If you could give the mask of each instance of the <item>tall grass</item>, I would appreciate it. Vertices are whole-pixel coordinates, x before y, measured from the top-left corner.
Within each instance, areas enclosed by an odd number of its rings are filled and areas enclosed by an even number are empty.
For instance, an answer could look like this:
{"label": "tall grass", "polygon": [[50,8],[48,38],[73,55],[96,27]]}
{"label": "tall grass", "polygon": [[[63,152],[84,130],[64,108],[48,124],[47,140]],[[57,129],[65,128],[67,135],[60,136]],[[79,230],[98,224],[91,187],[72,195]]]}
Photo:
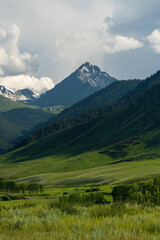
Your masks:
{"label": "tall grass", "polygon": [[0,239],[5,240],[30,240],[34,239],[49,240],[90,240],[160,240],[160,208],[158,207],[152,208],[135,205],[134,206],[121,204],[101,205],[95,205],[88,207],[76,206],[77,210],[69,213],[61,210],[55,206],[50,204],[37,205],[31,204],[24,204],[26,205],[15,206],[1,207],[0,214]]}

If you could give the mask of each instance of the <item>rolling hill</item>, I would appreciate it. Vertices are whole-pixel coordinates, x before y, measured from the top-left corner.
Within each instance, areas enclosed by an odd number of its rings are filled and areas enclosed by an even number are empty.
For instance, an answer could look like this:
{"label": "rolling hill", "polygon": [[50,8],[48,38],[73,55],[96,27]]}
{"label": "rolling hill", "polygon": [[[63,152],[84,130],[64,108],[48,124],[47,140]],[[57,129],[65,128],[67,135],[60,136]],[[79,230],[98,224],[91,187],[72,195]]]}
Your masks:
{"label": "rolling hill", "polygon": [[23,104],[22,103],[13,101],[8,98],[5,97],[0,95],[0,112],[8,111],[13,109],[20,108],[37,108],[36,106],[32,106]]}

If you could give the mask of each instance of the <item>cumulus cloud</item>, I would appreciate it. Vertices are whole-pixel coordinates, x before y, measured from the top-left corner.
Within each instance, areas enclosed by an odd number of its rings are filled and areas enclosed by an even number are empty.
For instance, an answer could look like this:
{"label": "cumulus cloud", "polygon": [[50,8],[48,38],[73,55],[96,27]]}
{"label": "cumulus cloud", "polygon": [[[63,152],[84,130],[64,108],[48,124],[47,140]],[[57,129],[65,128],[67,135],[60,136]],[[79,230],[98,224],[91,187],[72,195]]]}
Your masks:
{"label": "cumulus cloud", "polygon": [[132,50],[143,47],[143,45],[144,44],[132,37],[123,36],[119,35],[114,35],[110,33],[110,28],[112,24],[112,23],[109,22],[97,27],[97,26],[88,27],[76,32],[67,34],[66,35],[62,37],[58,37],[56,41],[55,46],[57,49],[57,59],[59,58],[64,60],[75,61],[79,59],[83,60],[84,58],[89,59],[97,59],[98,57],[103,60],[103,55],[106,53],[110,54],[114,54],[118,52],[129,51],[127,50]]}
{"label": "cumulus cloud", "polygon": [[156,53],[160,54],[160,30],[158,29],[154,30],[151,34],[152,35],[147,36],[146,40],[147,39],[148,40],[151,45],[151,46]]}
{"label": "cumulus cloud", "polygon": [[[1,2],[0,13],[0,24],[6,27],[15,22],[21,30],[21,34],[19,43],[21,50],[25,49],[30,53],[37,53],[40,66],[38,72],[38,76],[53,76],[57,83],[70,73],[84,61],[89,60],[110,72],[110,74],[115,75],[119,78],[124,77],[124,72],[128,78],[132,77],[131,72],[138,73],[137,77],[141,76],[139,69],[139,63],[137,59],[146,53],[152,54],[146,46],[140,51],[127,51],[127,49],[134,49],[139,48],[141,44],[137,41],[148,35],[154,29],[159,28],[159,17],[160,1],[156,0],[152,1],[148,0],[82,0],[78,1],[74,0],[44,0],[46,1],[32,0],[23,1],[15,0],[6,0]],[[141,68],[141,73],[154,71],[155,67],[155,62],[151,61],[151,57],[145,57],[142,65],[146,68]],[[16,65],[21,65],[16,72],[17,73],[26,71],[26,64],[20,57],[20,61]],[[101,24],[104,19],[110,28],[107,29],[109,33],[108,36],[101,28]],[[0,74],[12,75],[14,71],[15,67],[10,71],[4,68],[0,69]],[[0,33],[0,39],[5,39],[9,32],[1,28]],[[1,49],[0,56],[5,56],[4,48],[0,45]],[[31,68],[36,69],[36,63],[34,68],[33,67],[33,62],[27,71],[30,71]],[[122,69],[126,65],[121,63],[127,63],[130,67]],[[116,52],[120,53],[125,51],[125,54],[116,54]],[[158,59],[156,59],[156,66],[158,66]],[[124,38],[118,39],[118,35]],[[25,54],[22,51],[20,55]],[[36,58],[32,58],[36,61]]]}
{"label": "cumulus cloud", "polygon": [[10,88],[21,89],[28,88],[38,93],[43,93],[48,90],[49,90],[55,86],[51,78],[47,77],[42,77],[38,79],[39,78],[28,76],[30,75],[19,75],[17,76],[10,76],[0,77],[0,85],[4,85],[6,87]]}
{"label": "cumulus cloud", "polygon": [[21,89],[28,88],[39,93],[42,93],[54,87],[54,84],[51,78],[45,77],[37,78],[29,75],[37,72],[38,67],[37,56],[35,55],[33,56],[27,52],[26,51],[21,53],[19,46],[20,30],[17,25],[13,25],[7,30],[6,30],[2,28],[0,30],[0,85],[3,85],[10,88]]}
{"label": "cumulus cloud", "polygon": [[116,35],[115,37],[111,37],[109,36],[106,40],[106,42],[103,48],[107,53],[113,54],[119,52],[125,51],[132,50],[143,47],[143,43],[142,43],[139,41],[133,38],[131,38],[124,36]]}
{"label": "cumulus cloud", "polygon": [[19,48],[19,44],[20,30],[17,25],[12,25],[8,30],[2,29],[0,29],[0,75],[3,76],[9,76],[21,74],[27,74],[34,73],[37,71],[38,67],[37,56],[33,56],[26,52],[22,53],[20,52]]}

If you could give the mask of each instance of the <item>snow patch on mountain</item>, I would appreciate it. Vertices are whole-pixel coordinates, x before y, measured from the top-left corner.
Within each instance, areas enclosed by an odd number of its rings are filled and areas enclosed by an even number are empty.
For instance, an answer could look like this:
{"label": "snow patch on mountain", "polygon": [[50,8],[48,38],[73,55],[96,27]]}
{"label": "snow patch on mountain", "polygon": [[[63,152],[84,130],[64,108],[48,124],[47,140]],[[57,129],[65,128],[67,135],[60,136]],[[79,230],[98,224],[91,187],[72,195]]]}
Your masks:
{"label": "snow patch on mountain", "polygon": [[33,90],[27,89],[21,89],[17,90],[13,88],[9,88],[2,85],[0,85],[0,95],[4,95],[2,96],[9,98],[14,101],[27,102],[27,101],[35,99],[40,97],[40,94],[32,91]]}
{"label": "snow patch on mountain", "polygon": [[86,63],[80,66],[77,71],[77,78],[80,79],[83,84],[89,83],[90,85],[94,87],[98,87],[101,88],[106,87],[111,84],[114,80],[114,78],[110,76],[110,75],[105,72],[101,71],[100,68],[94,65],[92,65],[88,62],[86,62]]}

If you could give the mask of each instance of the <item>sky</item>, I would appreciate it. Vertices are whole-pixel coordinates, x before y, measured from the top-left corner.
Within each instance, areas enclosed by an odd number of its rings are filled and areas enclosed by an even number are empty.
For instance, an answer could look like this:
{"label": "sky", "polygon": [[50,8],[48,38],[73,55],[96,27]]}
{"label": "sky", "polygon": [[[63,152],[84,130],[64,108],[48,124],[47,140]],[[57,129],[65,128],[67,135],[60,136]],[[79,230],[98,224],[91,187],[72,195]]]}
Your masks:
{"label": "sky", "polygon": [[52,88],[56,84],[61,81],[81,65],[87,61],[99,66],[101,69],[117,79],[130,79],[139,78],[143,79],[159,70],[160,56],[160,1],[156,0],[152,1],[148,0],[26,0],[0,0],[0,84],[18,89],[29,88],[40,93]]}

